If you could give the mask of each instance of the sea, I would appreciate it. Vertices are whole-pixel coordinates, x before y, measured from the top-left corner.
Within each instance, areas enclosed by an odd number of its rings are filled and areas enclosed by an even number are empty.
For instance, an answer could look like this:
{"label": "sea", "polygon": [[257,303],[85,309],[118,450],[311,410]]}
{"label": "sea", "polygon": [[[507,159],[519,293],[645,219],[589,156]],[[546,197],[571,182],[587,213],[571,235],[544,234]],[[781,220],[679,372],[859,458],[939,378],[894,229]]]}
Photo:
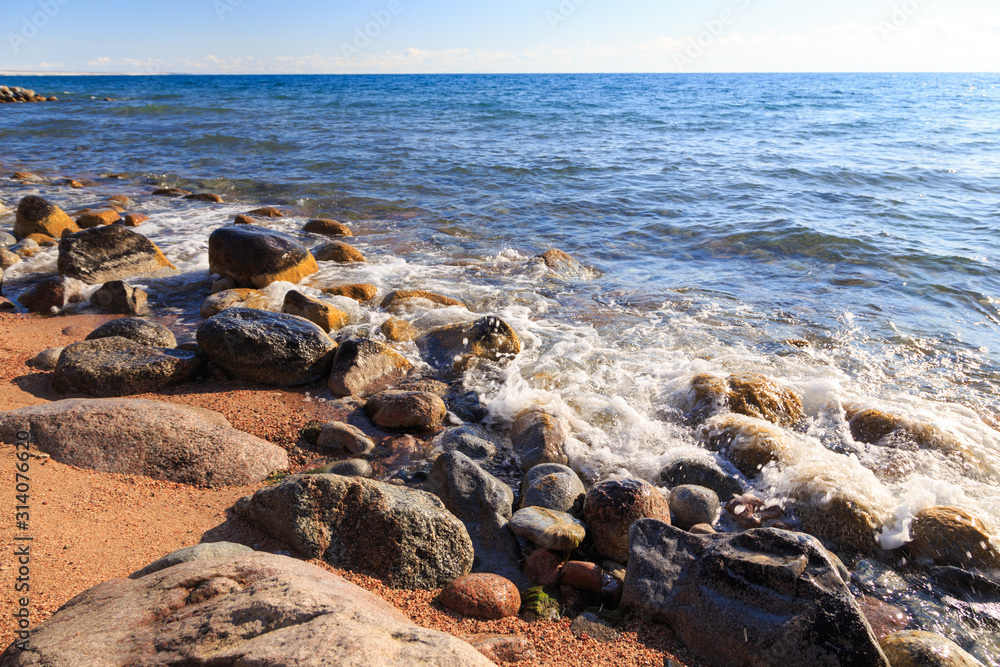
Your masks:
{"label": "sea", "polygon": [[[793,437],[841,456],[858,486],[890,501],[894,518],[879,538],[887,548],[905,543],[914,513],[932,505],[960,506],[1000,529],[1000,74],[709,74],[13,77],[1,82],[60,97],[57,103],[0,105],[0,201],[12,209],[25,194],[39,194],[72,211],[127,193],[152,220],[136,229],[154,240],[182,272],[171,278],[136,280],[182,332],[197,328],[199,303],[209,294],[207,235],[251,207],[276,204],[295,214],[266,222],[314,247],[322,240],[300,231],[306,218],[331,217],[350,224],[367,264],[327,266],[303,283],[306,292],[327,283],[369,282],[383,289],[420,288],[459,298],[476,314],[449,307],[414,315],[419,329],[493,313],[512,325],[525,349],[506,369],[469,373],[463,382],[479,394],[492,423],[505,424],[523,408],[541,404],[567,418],[574,430],[567,447],[574,466],[590,481],[625,474],[655,481],[661,467],[681,456],[710,456],[681,413],[692,376],[760,372],[802,394],[807,420]],[[921,575],[894,572],[864,560],[879,596],[910,609],[918,626],[952,636],[988,665],[1000,665],[1000,600],[960,600]],[[939,426],[986,463],[975,475],[935,451],[910,451],[892,474],[885,474],[885,452],[853,441],[843,415],[848,405],[870,407]],[[38,274],[55,270],[55,248],[8,270],[3,290],[14,298]],[[170,186],[221,194],[222,205],[150,196],[152,188]],[[388,314],[351,303],[352,333],[371,335]],[[9,180],[15,169],[88,181],[84,189]],[[552,247],[567,252],[581,266],[556,272],[531,259]],[[781,496],[781,471],[770,471],[753,489],[763,497]],[[290,284],[269,288],[276,308]],[[402,350],[419,365],[416,346]]]}

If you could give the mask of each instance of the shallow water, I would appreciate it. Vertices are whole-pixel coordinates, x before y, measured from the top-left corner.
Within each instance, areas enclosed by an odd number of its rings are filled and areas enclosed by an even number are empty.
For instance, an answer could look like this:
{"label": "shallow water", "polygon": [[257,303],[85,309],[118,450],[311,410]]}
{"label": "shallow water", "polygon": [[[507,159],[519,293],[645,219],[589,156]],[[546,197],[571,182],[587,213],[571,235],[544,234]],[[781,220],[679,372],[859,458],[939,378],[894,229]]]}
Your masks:
{"label": "shallow water", "polygon": [[[322,214],[349,222],[368,264],[327,267],[304,283],[371,282],[382,288],[423,288],[461,298],[477,313],[497,313],[515,328],[526,348],[508,368],[466,376],[500,424],[533,403],[545,403],[573,422],[573,464],[592,479],[623,473],[654,479],[663,465],[684,454],[708,455],[681,416],[689,379],[696,373],[762,372],[803,394],[807,423],[790,437],[820,458],[831,455],[858,493],[885,499],[893,516],[881,539],[886,548],[905,542],[912,515],[933,504],[956,504],[1000,526],[1000,219],[1000,75],[614,75],[32,78],[16,83],[62,97],[58,104],[0,106],[5,174],[16,168],[96,180],[96,186],[81,191],[0,181],[0,200],[9,205],[36,191],[70,210],[97,203],[113,192],[129,193],[152,219],[141,228],[183,272],[172,279],[137,281],[193,328],[208,288],[207,235],[257,203],[290,205],[300,216],[266,223],[316,245],[320,239],[299,232],[306,217]],[[844,420],[845,404],[858,404],[937,424],[985,462],[975,473],[934,451],[894,452],[853,442]],[[138,195],[155,183],[218,192],[234,204],[214,205]],[[567,251],[588,269],[561,276],[527,260],[552,246]],[[9,271],[4,292],[16,295],[33,272],[54,270],[54,250]],[[803,471],[768,470],[755,489],[764,496],[782,495]],[[458,308],[412,314],[421,329],[470,317]],[[971,623],[965,631],[987,661],[996,627]],[[387,315],[349,305],[357,332],[372,331]],[[288,286],[271,288],[277,301]]]}

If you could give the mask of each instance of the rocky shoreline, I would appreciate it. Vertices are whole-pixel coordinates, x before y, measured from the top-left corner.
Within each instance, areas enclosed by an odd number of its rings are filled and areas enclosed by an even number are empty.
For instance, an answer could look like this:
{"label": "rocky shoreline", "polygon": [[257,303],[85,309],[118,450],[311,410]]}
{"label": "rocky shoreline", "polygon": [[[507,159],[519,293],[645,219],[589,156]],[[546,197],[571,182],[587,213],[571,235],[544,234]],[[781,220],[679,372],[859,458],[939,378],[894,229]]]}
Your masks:
{"label": "rocky shoreline", "polygon": [[[590,479],[565,451],[573,422],[543,405],[527,407],[507,423],[485,423],[481,398],[462,383],[467,373],[500,370],[523,350],[517,330],[495,314],[466,312],[457,323],[416,326],[417,316],[445,309],[469,311],[460,299],[411,286],[383,294],[375,285],[347,283],[324,285],[318,297],[298,287],[324,263],[348,265],[367,261],[349,242],[351,225],[324,218],[310,219],[302,229],[323,242],[313,248],[264,224],[286,213],[275,206],[249,210],[207,237],[211,287],[194,340],[181,340],[156,318],[145,291],[128,282],[178,271],[141,229],[145,216],[128,196],[110,197],[105,207],[68,214],[40,196],[22,197],[11,230],[0,235],[0,259],[5,270],[48,247],[58,247],[57,274],[39,277],[17,298],[21,309],[52,316],[78,304],[121,316],[61,349],[39,350],[32,362],[62,399],[0,414],[0,440],[16,447],[19,433],[54,461],[92,470],[204,487],[255,485],[258,489],[231,505],[232,514],[298,556],[368,576],[401,590],[441,590],[436,603],[460,617],[550,622],[566,616],[585,638],[613,637],[633,621],[668,627],[692,664],[985,665],[959,646],[962,637],[922,631],[924,619],[877,589],[887,571],[917,569],[949,582],[969,606],[1000,592],[1000,555],[986,524],[960,507],[938,506],[917,513],[906,545],[883,551],[875,535],[890,519],[890,501],[853,484],[857,463],[828,449],[804,447],[795,435],[806,414],[798,392],[762,374],[694,375],[683,398],[685,424],[705,446],[705,456],[677,459],[652,478]],[[0,666],[79,661],[99,650],[110,665],[153,659],[152,646],[172,660],[262,660],[274,664],[350,664],[342,646],[351,646],[361,664],[495,664],[533,662],[544,647],[513,636],[471,644],[421,630],[319,569],[290,558],[214,541],[84,592],[37,628],[2,654]],[[136,398],[219,380],[269,387],[307,387],[325,400],[326,419],[303,421],[297,441],[278,445],[240,431],[219,413]],[[854,441],[936,451],[977,474],[993,476],[992,465],[936,426],[853,404],[844,414]],[[775,466],[793,473],[782,503],[754,494],[754,482]],[[344,335],[360,309],[376,309],[391,315],[371,336]],[[554,248],[529,261],[554,273],[584,271],[571,256]],[[219,195],[164,188],[147,194],[220,204]],[[248,610],[258,594],[270,607],[263,625]],[[278,309],[266,290],[288,282]],[[218,634],[243,637],[236,645],[217,646]],[[414,343],[420,359],[409,359],[396,347]],[[345,608],[359,626],[337,625]],[[329,642],[334,626],[344,641]]]}
{"label": "rocky shoreline", "polygon": [[58,101],[58,97],[53,95],[47,97],[37,93],[33,90],[16,86],[10,87],[4,85],[0,85],[0,103],[16,103],[35,102]]}

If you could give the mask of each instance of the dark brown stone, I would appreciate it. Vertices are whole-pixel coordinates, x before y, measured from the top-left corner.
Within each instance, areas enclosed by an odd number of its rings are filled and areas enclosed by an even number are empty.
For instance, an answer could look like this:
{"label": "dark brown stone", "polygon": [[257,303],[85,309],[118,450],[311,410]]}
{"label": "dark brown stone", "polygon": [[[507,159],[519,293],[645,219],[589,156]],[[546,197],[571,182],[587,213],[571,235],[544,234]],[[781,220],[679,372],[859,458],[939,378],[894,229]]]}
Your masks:
{"label": "dark brown stone", "polygon": [[804,417],[801,399],[794,391],[776,383],[764,376],[756,373],[733,374],[726,379],[729,387],[728,406],[732,412],[766,420],[785,427],[801,421]]}
{"label": "dark brown stone", "polygon": [[341,222],[329,219],[314,219],[307,222],[303,229],[306,232],[321,234],[331,236],[342,236],[349,237],[353,235],[349,227]]}
{"label": "dark brown stone", "polygon": [[417,341],[424,359],[432,366],[447,373],[461,373],[484,360],[503,365],[521,352],[521,344],[517,335],[506,322],[496,316],[488,316],[467,324],[448,325],[436,328]]}
{"label": "dark brown stone", "polygon": [[569,462],[564,449],[566,439],[569,434],[569,427],[562,419],[546,412],[540,408],[532,408],[521,413],[517,416],[512,426],[511,437],[514,450],[520,460],[522,472],[527,472],[536,465],[547,463],[556,463],[565,465]]}
{"label": "dark brown stone", "polygon": [[323,245],[313,251],[316,261],[330,261],[340,263],[362,263],[366,261],[363,255],[354,247],[342,242],[331,242]]}
{"label": "dark brown stone", "polygon": [[121,221],[121,217],[118,211],[111,209],[104,209],[100,210],[92,210],[78,217],[75,223],[82,229],[87,229],[104,225],[109,225]]}
{"label": "dark brown stone", "polygon": [[162,276],[175,274],[178,270],[149,239],[121,225],[109,225],[97,227],[72,234],[63,237],[59,244],[58,270],[61,275],[78,279],[89,284],[97,284],[139,276]]}
{"label": "dark brown stone", "polygon": [[277,281],[297,283],[306,276],[318,271],[318,266],[312,256],[302,244],[286,234],[260,227],[243,225],[222,227],[213,231],[209,238],[209,255],[210,271],[224,277],[232,277],[240,286],[261,288]]}
{"label": "dark brown stone", "polygon": [[223,203],[223,198],[217,194],[204,192],[206,193],[194,193],[182,196],[186,200],[200,201],[212,203]]}
{"label": "dark brown stone", "polygon": [[374,424],[384,428],[417,432],[425,432],[437,429],[441,424],[448,410],[440,396],[427,392],[405,391],[384,391],[370,397],[365,405],[364,410]]}
{"label": "dark brown stone", "polygon": [[180,188],[160,188],[153,191],[151,194],[157,196],[178,197],[182,197],[191,194],[191,192]]}
{"label": "dark brown stone", "polygon": [[351,284],[322,288],[321,291],[326,294],[337,296],[344,296],[355,300],[362,303],[369,301],[377,296],[379,290],[375,285],[363,284]]}
{"label": "dark brown stone", "polygon": [[328,386],[333,393],[339,396],[351,396],[366,397],[395,385],[407,375],[412,368],[412,364],[401,355],[383,343],[368,339],[355,339],[343,343],[338,348],[329,377]]}
{"label": "dark brown stone", "polygon": [[83,301],[83,284],[79,281],[61,276],[50,276],[39,281],[31,286],[19,296],[18,301],[31,312],[42,313],[56,312],[61,310],[71,303]]}
{"label": "dark brown stone", "polygon": [[21,199],[18,205],[13,233],[22,238],[34,233],[40,233],[57,239],[66,234],[77,232],[79,228],[73,220],[59,207],[38,196],[30,195]]}
{"label": "dark brown stone", "polygon": [[137,315],[149,314],[149,308],[147,304],[148,294],[140,288],[134,287],[122,281],[110,281],[97,290],[91,297],[90,302],[93,307],[106,312],[118,314]]}
{"label": "dark brown stone", "polygon": [[395,290],[386,295],[381,304],[381,307],[386,310],[393,310],[403,305],[410,300],[417,299],[428,301],[436,305],[443,306],[459,306],[464,308],[465,304],[456,299],[424,290]]}
{"label": "dark brown stone", "polygon": [[620,563],[627,563],[629,558],[629,529],[634,522],[643,518],[652,518],[670,524],[670,509],[667,500],[659,490],[644,480],[636,479],[607,480],[595,485],[588,491],[584,508],[584,518],[594,542],[594,547],[597,552]]}

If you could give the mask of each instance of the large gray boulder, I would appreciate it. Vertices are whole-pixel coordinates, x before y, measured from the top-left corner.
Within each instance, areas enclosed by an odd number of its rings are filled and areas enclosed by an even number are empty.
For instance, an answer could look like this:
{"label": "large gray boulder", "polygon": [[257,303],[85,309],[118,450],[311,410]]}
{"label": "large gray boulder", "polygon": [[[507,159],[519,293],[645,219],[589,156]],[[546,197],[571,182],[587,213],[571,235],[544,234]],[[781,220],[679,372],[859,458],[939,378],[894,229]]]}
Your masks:
{"label": "large gray boulder", "polygon": [[816,539],[806,534],[767,528],[755,529],[733,535],[694,535],[654,519],[640,519],[630,529],[630,551],[622,604],[638,615],[667,624],[693,654],[713,666],[745,665],[759,667],[867,665],[885,667],[889,664],[834,560]]}
{"label": "large gray boulder", "polygon": [[343,667],[488,667],[494,664],[465,642],[443,632],[419,627],[386,601],[317,566],[279,555],[254,552],[233,557],[188,562],[136,579],[113,579],[77,595],[46,621],[32,631],[27,651],[11,645],[0,659],[2,667],[78,666],[103,667],[190,665],[256,665],[276,667],[318,667],[328,665]]}
{"label": "large gray boulder", "polygon": [[245,308],[230,308],[214,316],[201,325],[197,332],[197,341],[200,349],[207,358],[237,378],[277,386],[291,386],[305,384],[319,379],[330,367],[336,345],[322,329],[313,323],[297,316]]}
{"label": "large gray boulder", "polygon": [[510,580],[523,590],[530,585],[520,568],[520,549],[515,537],[507,527],[513,511],[514,494],[508,486],[482,469],[470,458],[458,451],[451,451],[438,457],[431,468],[425,488],[440,498],[446,507],[463,522],[471,538],[475,555],[472,571],[494,573]]}
{"label": "large gray boulder", "polygon": [[159,277],[176,274],[178,270],[163,254],[155,244],[144,236],[121,225],[106,225],[92,228],[63,236],[59,243],[59,253],[57,263],[59,274],[76,279],[88,284],[97,284],[139,276]]}
{"label": "large gray boulder", "polygon": [[222,414],[210,410],[156,401],[133,399],[69,399],[42,405],[27,407],[0,414],[0,442],[15,443],[18,433],[27,432],[34,447],[62,463],[105,472],[142,475],[167,481],[208,486],[240,485],[260,481],[272,472],[288,467],[287,453],[282,448],[232,427]]}
{"label": "large gray boulder", "polygon": [[93,340],[87,340],[67,346],[61,353],[53,375],[53,386],[59,394],[79,393],[97,397],[113,397],[154,392],[168,385],[189,380],[197,371],[201,361],[195,353],[182,350],[153,347],[115,336]]}
{"label": "large gray boulder", "polygon": [[87,336],[85,340],[94,340],[117,336],[128,339],[141,344],[167,348],[175,348],[177,344],[174,334],[164,325],[147,319],[136,317],[129,317],[112,320],[98,327]]}
{"label": "large gray boulder", "polygon": [[380,578],[392,587],[433,589],[470,572],[474,555],[472,542],[463,523],[445,508],[439,499],[430,493],[356,477],[345,477],[329,474],[292,475],[278,484],[264,488],[236,503],[234,510],[250,523],[309,558],[321,558],[334,565],[362,572]]}

